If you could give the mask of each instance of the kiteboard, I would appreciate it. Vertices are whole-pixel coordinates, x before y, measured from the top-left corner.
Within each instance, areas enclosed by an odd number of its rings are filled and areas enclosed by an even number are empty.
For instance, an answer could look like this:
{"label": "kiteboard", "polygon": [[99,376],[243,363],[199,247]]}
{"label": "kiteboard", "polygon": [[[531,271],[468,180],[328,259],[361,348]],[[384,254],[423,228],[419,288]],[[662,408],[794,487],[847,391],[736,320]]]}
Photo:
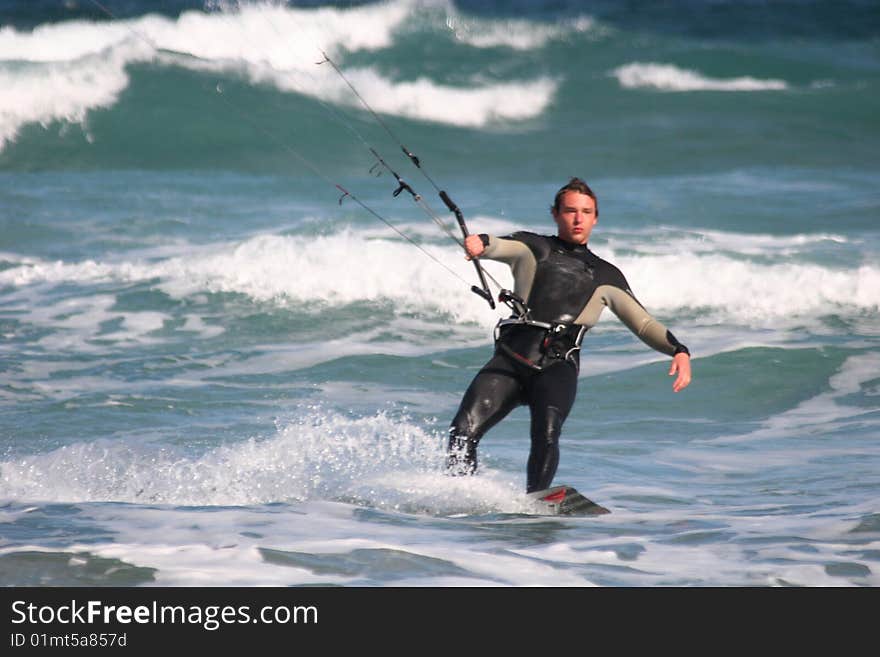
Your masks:
{"label": "kiteboard", "polygon": [[597,504],[579,493],[575,488],[565,485],[558,485],[547,489],[526,494],[528,498],[534,502],[537,513],[541,515],[598,515],[610,513],[608,509]]}

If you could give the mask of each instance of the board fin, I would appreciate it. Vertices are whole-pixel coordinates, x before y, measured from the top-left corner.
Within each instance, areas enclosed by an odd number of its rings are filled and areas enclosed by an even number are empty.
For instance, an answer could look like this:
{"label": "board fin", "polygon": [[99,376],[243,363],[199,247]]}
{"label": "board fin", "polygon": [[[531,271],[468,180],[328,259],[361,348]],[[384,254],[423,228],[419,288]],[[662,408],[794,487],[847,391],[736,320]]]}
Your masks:
{"label": "board fin", "polygon": [[598,515],[610,513],[610,511],[585,497],[574,488],[566,485],[559,485],[543,490],[530,493],[526,496],[533,501],[539,514],[548,515]]}

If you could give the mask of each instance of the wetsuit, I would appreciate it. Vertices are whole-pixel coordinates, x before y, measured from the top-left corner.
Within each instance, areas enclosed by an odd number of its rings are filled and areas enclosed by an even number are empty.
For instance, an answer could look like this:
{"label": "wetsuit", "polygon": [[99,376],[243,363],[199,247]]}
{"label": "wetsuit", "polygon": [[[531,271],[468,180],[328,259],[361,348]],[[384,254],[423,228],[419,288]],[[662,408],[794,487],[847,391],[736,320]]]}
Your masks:
{"label": "wetsuit", "polygon": [[615,266],[595,255],[586,246],[566,242],[554,236],[544,236],[527,232],[518,232],[504,237],[480,235],[486,249],[479,257],[504,262],[511,267],[514,279],[514,294],[524,302],[526,312],[500,321],[496,329],[494,355],[475,377],[466,392],[450,427],[447,466],[451,474],[471,474],[477,469],[477,444],[484,434],[518,405],[529,405],[531,417],[531,444],[527,467],[527,492],[547,489],[552,482],[559,460],[559,435],[576,397],[580,343],[586,331],[595,325],[603,309],[608,307],[640,338],[655,350],[670,355],[689,351],[662,324],[648,314],[632,293],[624,276]]}

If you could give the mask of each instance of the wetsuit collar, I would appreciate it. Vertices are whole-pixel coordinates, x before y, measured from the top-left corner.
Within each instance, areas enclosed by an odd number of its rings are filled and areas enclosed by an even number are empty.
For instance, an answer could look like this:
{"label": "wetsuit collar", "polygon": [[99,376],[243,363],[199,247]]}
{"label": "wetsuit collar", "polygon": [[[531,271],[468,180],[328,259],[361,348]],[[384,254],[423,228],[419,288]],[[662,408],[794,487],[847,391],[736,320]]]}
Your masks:
{"label": "wetsuit collar", "polygon": [[553,237],[557,244],[569,251],[580,251],[584,252],[588,251],[588,247],[586,243],[584,244],[578,244],[564,240],[557,236],[553,236]]}

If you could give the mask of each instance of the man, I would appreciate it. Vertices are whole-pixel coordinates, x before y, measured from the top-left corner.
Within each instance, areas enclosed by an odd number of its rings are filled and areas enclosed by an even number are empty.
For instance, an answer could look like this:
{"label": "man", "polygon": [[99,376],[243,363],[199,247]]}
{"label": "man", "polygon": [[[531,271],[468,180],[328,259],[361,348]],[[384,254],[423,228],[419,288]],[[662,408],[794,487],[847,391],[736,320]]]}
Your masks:
{"label": "man", "polygon": [[447,467],[450,474],[471,474],[477,470],[477,446],[483,435],[518,405],[529,405],[531,417],[531,444],[527,467],[527,493],[549,489],[559,462],[559,434],[576,398],[580,345],[586,331],[595,325],[604,307],[610,308],[624,324],[649,346],[673,358],[669,374],[676,375],[672,390],[679,392],[691,382],[690,352],[659,322],[649,315],[633,295],[621,271],[592,253],[586,246],[598,217],[597,197],[585,182],[574,177],[556,193],[551,211],[558,228],[556,237],[520,231],[505,237],[472,234],[464,240],[468,258],[485,258],[504,262],[512,268],[514,292],[503,291],[501,296],[515,312],[511,318],[500,320],[495,331],[495,353],[469,385],[450,427]]}

